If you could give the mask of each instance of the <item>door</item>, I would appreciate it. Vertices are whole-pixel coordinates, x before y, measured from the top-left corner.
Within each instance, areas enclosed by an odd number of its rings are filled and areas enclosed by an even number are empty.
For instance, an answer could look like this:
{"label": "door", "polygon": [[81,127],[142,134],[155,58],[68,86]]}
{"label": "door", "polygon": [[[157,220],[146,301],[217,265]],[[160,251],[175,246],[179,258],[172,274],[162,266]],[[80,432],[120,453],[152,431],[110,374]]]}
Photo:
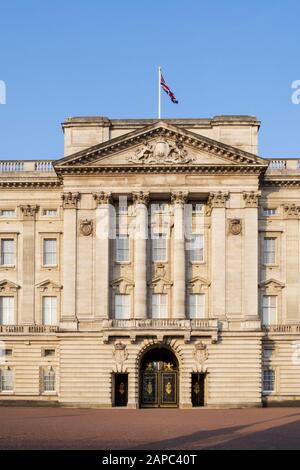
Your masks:
{"label": "door", "polygon": [[192,403],[194,407],[203,407],[205,404],[205,374],[201,373],[193,373],[192,376]]}
{"label": "door", "polygon": [[142,362],[141,367],[140,401],[141,407],[178,407],[178,369],[177,362],[172,352],[163,348],[151,350],[145,357]]}
{"label": "door", "polygon": [[128,398],[128,374],[121,374],[117,373],[114,375],[115,379],[115,405],[116,407],[127,406]]}

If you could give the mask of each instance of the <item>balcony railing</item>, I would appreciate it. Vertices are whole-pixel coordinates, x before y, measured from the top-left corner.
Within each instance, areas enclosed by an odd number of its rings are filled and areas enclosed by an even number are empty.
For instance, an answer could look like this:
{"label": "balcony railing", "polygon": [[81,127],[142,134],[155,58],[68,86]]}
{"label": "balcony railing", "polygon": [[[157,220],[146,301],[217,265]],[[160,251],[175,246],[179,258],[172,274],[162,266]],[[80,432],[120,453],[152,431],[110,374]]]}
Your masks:
{"label": "balcony railing", "polygon": [[263,331],[270,333],[300,333],[300,325],[292,325],[282,324],[280,325],[274,325],[264,326],[262,327]]}
{"label": "balcony railing", "polygon": [[0,161],[0,173],[12,173],[33,172],[46,173],[50,172],[54,172],[53,165],[53,161],[48,160],[22,161],[17,160],[13,161]]}
{"label": "balcony railing", "polygon": [[113,319],[111,320],[107,320],[103,322],[103,329],[170,329],[182,329],[186,328],[197,329],[214,329],[218,327],[218,321],[209,319],[210,320],[205,320],[199,319],[195,320],[183,319],[145,319],[139,320],[135,319],[129,320],[117,320]]}
{"label": "balcony railing", "polygon": [[269,169],[272,170],[299,170],[300,168],[300,160],[298,159],[271,159],[269,165]]}
{"label": "balcony railing", "polygon": [[0,325],[0,333],[26,334],[39,333],[56,333],[60,330],[58,326],[33,325]]}

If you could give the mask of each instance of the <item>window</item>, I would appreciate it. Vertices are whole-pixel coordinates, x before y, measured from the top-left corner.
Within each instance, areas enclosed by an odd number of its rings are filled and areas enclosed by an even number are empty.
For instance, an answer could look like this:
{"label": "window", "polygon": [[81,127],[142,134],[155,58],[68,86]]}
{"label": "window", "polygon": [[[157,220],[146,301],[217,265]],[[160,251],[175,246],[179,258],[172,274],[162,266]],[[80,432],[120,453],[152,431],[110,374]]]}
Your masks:
{"label": "window", "polygon": [[44,209],[43,212],[43,216],[50,217],[55,217],[59,214],[58,213],[57,209]]}
{"label": "window", "polygon": [[9,218],[11,217],[15,217],[16,213],[15,210],[7,209],[2,209],[4,210],[0,210],[0,215],[1,217],[5,217]]}
{"label": "window", "polygon": [[116,239],[116,261],[119,262],[128,262],[129,260],[129,238],[127,234],[122,234],[124,235],[118,235]]}
{"label": "window", "polygon": [[13,325],[14,323],[14,297],[10,296],[4,297],[5,296],[1,297],[0,298],[0,324],[3,325]]}
{"label": "window", "polygon": [[57,323],[57,297],[51,296],[43,296],[42,299],[42,319],[43,325],[56,325]]}
{"label": "window", "polygon": [[263,324],[266,326],[272,325],[276,325],[277,323],[277,296],[273,295],[264,295],[263,298]]}
{"label": "window", "polygon": [[167,241],[166,234],[162,233],[158,234],[155,234],[152,239],[152,261],[155,262],[163,262],[167,261]]}
{"label": "window", "polygon": [[43,392],[55,392],[55,371],[51,368],[50,370],[46,369],[43,370]]}
{"label": "window", "polygon": [[130,319],[130,295],[128,294],[116,294],[115,297],[115,318],[118,319]]}
{"label": "window", "polygon": [[1,239],[1,265],[6,266],[13,266],[14,264],[14,239]]}
{"label": "window", "polygon": [[168,309],[167,294],[152,294],[152,318],[153,318],[159,319],[168,318]]}
{"label": "window", "polygon": [[205,316],[205,295],[203,294],[190,294],[189,299],[189,318],[191,319],[204,318]]}
{"label": "window", "polygon": [[265,237],[264,239],[263,254],[263,263],[266,264],[275,264],[276,262],[276,238]]}
{"label": "window", "polygon": [[1,369],[0,372],[0,391],[2,392],[6,392],[13,391],[13,371],[10,369]]}
{"label": "window", "polygon": [[164,214],[166,212],[167,208],[168,207],[166,203],[154,203],[156,204],[151,204],[151,210],[152,214]]}
{"label": "window", "polygon": [[55,349],[44,349],[43,352],[43,356],[46,357],[54,357],[55,355]]}
{"label": "window", "polygon": [[263,215],[266,216],[273,216],[277,215],[277,209],[275,208],[263,208]]}
{"label": "window", "polygon": [[190,261],[193,262],[200,262],[204,260],[204,235],[202,234],[193,234],[191,238],[187,245],[188,250],[190,254]]}
{"label": "window", "polygon": [[269,369],[263,369],[263,392],[271,392],[275,391],[275,371],[272,369],[267,368]]}
{"label": "window", "polygon": [[57,240],[55,239],[44,239],[43,242],[43,265],[46,266],[55,266],[57,263]]}

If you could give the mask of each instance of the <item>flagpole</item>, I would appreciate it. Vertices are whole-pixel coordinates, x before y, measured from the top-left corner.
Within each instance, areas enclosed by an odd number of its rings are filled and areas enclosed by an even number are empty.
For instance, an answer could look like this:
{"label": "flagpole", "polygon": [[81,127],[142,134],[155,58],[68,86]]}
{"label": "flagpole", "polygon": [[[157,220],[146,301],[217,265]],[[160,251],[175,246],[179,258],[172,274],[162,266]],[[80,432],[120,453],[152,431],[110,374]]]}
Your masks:
{"label": "flagpole", "polygon": [[161,119],[161,68],[159,65],[158,70],[158,119]]}

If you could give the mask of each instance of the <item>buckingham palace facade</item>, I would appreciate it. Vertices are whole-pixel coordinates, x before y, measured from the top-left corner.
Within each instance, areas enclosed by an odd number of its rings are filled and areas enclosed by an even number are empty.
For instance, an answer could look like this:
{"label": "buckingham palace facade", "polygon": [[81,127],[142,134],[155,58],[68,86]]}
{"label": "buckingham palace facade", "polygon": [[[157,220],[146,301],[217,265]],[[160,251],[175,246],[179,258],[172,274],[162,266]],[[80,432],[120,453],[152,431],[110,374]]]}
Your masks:
{"label": "buckingham palace facade", "polygon": [[105,117],[74,117],[63,122],[64,157],[53,161],[25,161],[20,159],[0,162],[0,404],[19,403],[111,407],[240,407],[300,403],[300,159],[260,158],[257,148],[260,122],[254,116],[217,116],[210,119],[109,119]]}

